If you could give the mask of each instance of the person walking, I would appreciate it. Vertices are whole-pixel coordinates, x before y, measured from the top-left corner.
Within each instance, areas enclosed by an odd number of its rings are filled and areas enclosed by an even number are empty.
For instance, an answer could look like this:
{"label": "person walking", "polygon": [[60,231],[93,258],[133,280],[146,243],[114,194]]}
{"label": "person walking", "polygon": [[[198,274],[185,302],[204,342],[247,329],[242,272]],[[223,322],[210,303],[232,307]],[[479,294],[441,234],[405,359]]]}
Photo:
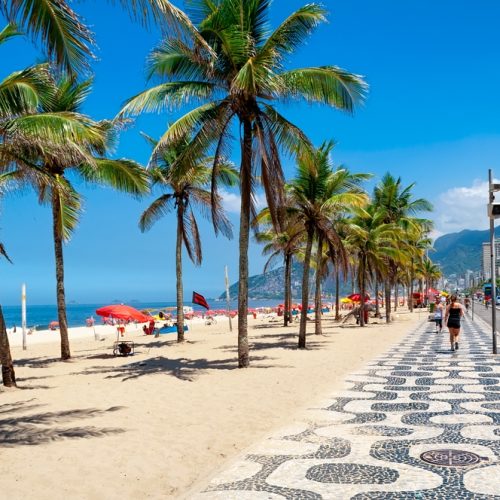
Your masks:
{"label": "person walking", "polygon": [[458,340],[459,340],[460,329],[461,325],[460,320],[464,315],[464,311],[462,306],[457,300],[457,295],[452,295],[450,299],[450,304],[446,307],[445,322],[449,330],[451,349],[453,351],[458,350],[459,346]]}
{"label": "person walking", "polygon": [[434,312],[434,319],[436,326],[436,332],[434,333],[440,333],[442,332],[443,324],[443,316],[444,308],[441,302],[440,302],[438,298],[435,303]]}

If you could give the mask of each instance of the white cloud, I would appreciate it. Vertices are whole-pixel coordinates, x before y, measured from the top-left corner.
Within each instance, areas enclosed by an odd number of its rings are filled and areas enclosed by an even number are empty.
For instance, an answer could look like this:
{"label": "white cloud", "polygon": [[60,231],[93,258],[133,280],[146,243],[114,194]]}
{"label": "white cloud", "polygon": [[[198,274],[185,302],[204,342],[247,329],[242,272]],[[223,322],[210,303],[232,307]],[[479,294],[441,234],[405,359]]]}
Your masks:
{"label": "white cloud", "polygon": [[[222,189],[218,191],[222,198],[222,203],[224,208],[227,212],[231,213],[240,214],[241,198],[239,194],[231,192]],[[258,193],[255,198],[256,200],[256,207],[258,211],[263,208],[267,205],[265,195],[264,193]]]}
{"label": "white cloud", "polygon": [[470,186],[454,187],[447,190],[440,195],[434,205],[434,212],[435,230],[433,236],[436,237],[442,234],[457,232],[464,229],[483,230],[489,228],[489,220],[487,216],[488,190],[488,182],[476,178]]}
{"label": "white cloud", "polygon": [[226,212],[233,213],[240,213],[241,198],[239,194],[232,193],[221,189],[219,193],[222,198],[222,203],[224,208]]}

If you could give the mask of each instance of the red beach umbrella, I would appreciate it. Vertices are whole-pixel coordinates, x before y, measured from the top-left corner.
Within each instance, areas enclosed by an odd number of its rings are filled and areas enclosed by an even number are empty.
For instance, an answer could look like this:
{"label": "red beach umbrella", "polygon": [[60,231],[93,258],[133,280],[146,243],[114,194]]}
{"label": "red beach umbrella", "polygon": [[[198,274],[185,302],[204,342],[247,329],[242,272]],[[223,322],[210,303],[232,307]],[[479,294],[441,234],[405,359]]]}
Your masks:
{"label": "red beach umbrella", "polygon": [[130,320],[140,322],[140,323],[147,322],[151,319],[151,316],[146,315],[138,310],[130,306],[121,304],[115,305],[110,305],[102,307],[96,310],[96,314],[104,317],[108,317],[130,321]]}
{"label": "red beach umbrella", "polygon": [[[361,302],[361,294],[357,293],[355,293],[348,296],[349,300],[350,299],[354,302]],[[365,294],[365,301],[370,300],[370,298],[368,294]]]}

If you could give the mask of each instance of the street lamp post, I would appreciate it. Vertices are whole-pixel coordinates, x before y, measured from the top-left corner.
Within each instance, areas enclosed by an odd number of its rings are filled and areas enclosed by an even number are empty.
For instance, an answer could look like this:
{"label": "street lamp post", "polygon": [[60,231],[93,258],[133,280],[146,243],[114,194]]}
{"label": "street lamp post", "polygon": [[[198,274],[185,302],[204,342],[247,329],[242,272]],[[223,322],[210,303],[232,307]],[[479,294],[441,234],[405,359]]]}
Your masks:
{"label": "street lamp post", "polygon": [[494,233],[495,229],[494,222],[496,218],[500,218],[500,203],[494,203],[495,199],[494,193],[500,190],[500,184],[493,184],[492,171],[493,170],[489,169],[489,198],[488,213],[490,221],[490,247],[491,269],[491,282],[492,312],[492,350],[493,354],[497,354],[496,322],[496,284],[495,235]]}

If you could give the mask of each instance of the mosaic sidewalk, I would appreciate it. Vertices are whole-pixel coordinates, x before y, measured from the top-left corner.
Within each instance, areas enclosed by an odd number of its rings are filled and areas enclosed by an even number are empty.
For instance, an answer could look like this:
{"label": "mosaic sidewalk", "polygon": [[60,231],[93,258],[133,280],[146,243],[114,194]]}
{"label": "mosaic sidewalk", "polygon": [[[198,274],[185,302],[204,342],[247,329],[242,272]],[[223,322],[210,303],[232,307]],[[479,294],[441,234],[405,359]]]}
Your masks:
{"label": "mosaic sidewalk", "polygon": [[232,499],[384,499],[500,499],[500,357],[491,355],[491,339],[483,322],[473,324],[468,317],[464,322],[458,351],[451,353],[447,330],[435,335],[432,323],[422,324],[388,353],[370,362],[365,369],[347,377],[348,388],[335,394],[316,408],[308,410],[302,422],[280,431],[252,448],[240,459],[211,481],[204,491],[190,497],[197,500]]}

